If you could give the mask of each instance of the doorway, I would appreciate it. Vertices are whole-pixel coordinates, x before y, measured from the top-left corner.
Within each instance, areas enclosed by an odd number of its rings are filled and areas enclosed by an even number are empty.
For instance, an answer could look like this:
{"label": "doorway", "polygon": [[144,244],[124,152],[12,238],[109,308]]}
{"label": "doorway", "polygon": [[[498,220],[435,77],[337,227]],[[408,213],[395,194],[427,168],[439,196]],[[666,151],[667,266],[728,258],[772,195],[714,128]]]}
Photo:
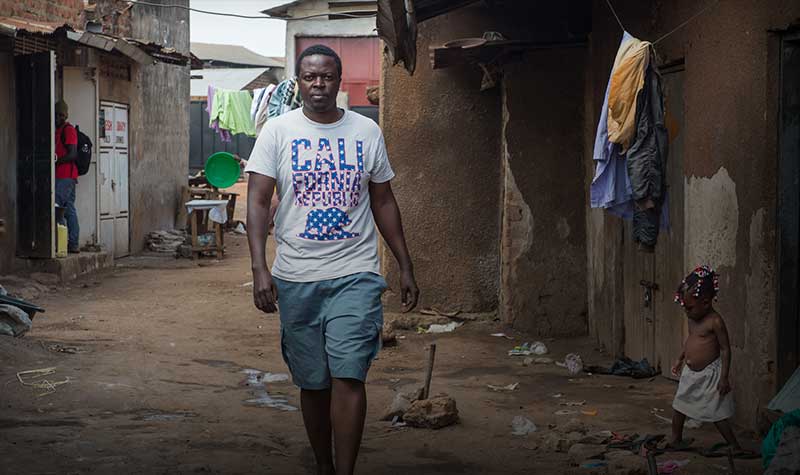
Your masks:
{"label": "doorway", "polygon": [[669,228],[661,230],[654,253],[640,252],[629,237],[633,233],[631,221],[626,222],[623,258],[625,299],[624,308],[624,351],[626,356],[638,360],[645,357],[654,368],[661,368],[663,376],[671,378],[668,369],[672,360],[679,355],[686,334],[684,314],[673,302],[673,289],[685,275],[684,262],[684,143],[685,139],[684,114],[684,84],[685,70],[683,61],[660,68],[666,113],[665,120],[669,135],[669,148],[666,168],[667,198],[669,213]]}
{"label": "doorway", "polygon": [[109,102],[101,102],[100,111],[104,126],[99,138],[100,219],[100,237],[103,247],[113,253],[114,259],[129,255],[129,184],[128,105]]}
{"label": "doorway", "polygon": [[[70,123],[78,128],[91,139],[93,143],[97,143],[96,133],[97,125],[97,83],[93,68],[75,67],[64,66],[63,71],[63,95],[64,99],[70,107]],[[99,220],[98,205],[99,193],[97,177],[97,149],[93,146],[91,163],[87,173],[79,177],[76,189],[76,205],[80,227],[79,246],[97,244]]]}
{"label": "doorway", "polygon": [[17,169],[17,256],[27,258],[55,258],[56,244],[54,237],[55,223],[54,202],[55,190],[54,96],[55,54],[51,51],[15,57],[15,65],[17,97],[17,140],[18,146]]}
{"label": "doorway", "polygon": [[777,353],[777,383],[780,388],[791,376],[800,363],[798,355],[800,348],[800,273],[800,32],[783,36],[781,43],[779,138],[778,247],[778,280]]}

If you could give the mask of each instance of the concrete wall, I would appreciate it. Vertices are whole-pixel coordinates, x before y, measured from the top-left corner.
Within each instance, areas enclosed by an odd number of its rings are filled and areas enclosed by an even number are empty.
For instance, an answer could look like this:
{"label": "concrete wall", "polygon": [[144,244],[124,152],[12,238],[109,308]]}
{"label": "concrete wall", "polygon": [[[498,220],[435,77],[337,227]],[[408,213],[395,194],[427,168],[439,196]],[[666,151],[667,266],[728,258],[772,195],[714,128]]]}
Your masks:
{"label": "concrete wall", "polygon": [[7,273],[13,265],[16,247],[16,223],[17,169],[17,150],[16,103],[14,81],[14,62],[10,42],[0,41],[0,113],[4,118],[4,126],[0,128],[0,219],[4,221],[4,225],[0,230],[0,275]]}
{"label": "concrete wall", "polygon": [[[295,20],[286,22],[286,58],[285,77],[289,78],[295,75],[295,58],[300,52],[296,50],[296,38],[305,36],[338,37],[376,36],[375,25],[375,18],[342,19],[330,20],[326,17],[319,17],[306,20]],[[294,17],[302,17],[329,12],[327,0],[309,0],[290,8],[287,12]]]}
{"label": "concrete wall", "polygon": [[505,322],[541,335],[577,335],[586,333],[586,250],[583,151],[583,73],[586,48],[559,48],[528,53],[522,62],[509,64],[504,67],[504,117],[503,140],[504,157],[507,162],[505,180],[505,202],[503,208],[501,314]]}
{"label": "concrete wall", "polygon": [[[664,62],[685,58],[685,120],[684,187],[685,212],[684,265],[687,270],[704,261],[716,266],[722,273],[718,310],[726,319],[733,349],[732,381],[737,408],[737,422],[753,427],[758,421],[758,412],[775,392],[775,358],[776,240],[777,136],[778,35],[772,31],[785,29],[800,19],[800,4],[793,1],[750,2],[742,0],[719,3],[709,11],[656,46]],[[616,347],[613,327],[620,309],[619,284],[614,274],[620,270],[620,222],[593,210],[588,219],[590,326],[598,341]],[[687,0],[676,2],[630,0],[614,3],[628,31],[643,39],[656,39],[697,11],[697,3]],[[593,107],[586,107],[596,122],[603,92],[621,33],[603,1],[595,0],[589,80]],[[586,143],[594,136],[594,126],[586,126]],[[586,161],[590,160],[591,149],[586,151]]]}
{"label": "concrete wall", "polygon": [[[180,206],[181,187],[186,184],[189,152],[189,130],[190,76],[189,67],[158,63],[152,65],[135,65],[133,69],[132,94],[130,100],[130,126],[131,142],[129,172],[130,180],[130,233],[131,253],[143,250],[145,236],[149,231],[174,228],[176,216]],[[185,9],[151,7],[138,5],[132,8],[131,17],[132,35],[137,38],[162,44],[189,56],[189,14]],[[184,0],[178,3],[188,6],[188,0]],[[158,3],[176,3],[171,0]]]}
{"label": "concrete wall", "polygon": [[[390,159],[397,176],[392,183],[402,212],[406,235],[421,290],[421,306],[468,311],[491,311],[497,308],[499,285],[499,241],[501,165],[500,152],[501,107],[499,89],[480,92],[481,72],[475,66],[432,71],[426,53],[429,45],[440,44],[454,38],[471,36],[490,27],[486,19],[467,8],[420,24],[417,48],[421,52],[415,75],[410,77],[403,68],[384,65],[380,116]],[[399,276],[395,262],[389,251],[385,249],[384,264],[391,290],[398,290]],[[390,292],[387,303],[394,306],[400,298]]]}

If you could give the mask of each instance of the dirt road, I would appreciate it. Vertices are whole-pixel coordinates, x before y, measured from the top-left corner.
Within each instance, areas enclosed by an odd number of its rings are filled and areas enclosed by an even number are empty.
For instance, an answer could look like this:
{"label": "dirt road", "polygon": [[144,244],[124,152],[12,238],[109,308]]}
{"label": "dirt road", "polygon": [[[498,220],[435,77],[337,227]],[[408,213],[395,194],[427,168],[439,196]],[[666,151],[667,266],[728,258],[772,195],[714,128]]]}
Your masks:
{"label": "dirt road", "polygon": [[[0,473],[313,473],[313,460],[302,426],[298,390],[282,376],[288,371],[280,357],[278,317],[261,315],[251,304],[249,264],[244,238],[228,237],[229,254],[223,261],[192,261],[144,257],[123,259],[115,270],[85,279],[38,299],[48,312],[36,316],[33,330],[22,339],[0,338]],[[489,335],[505,329],[490,319],[469,322],[454,332],[436,337],[404,331],[398,346],[383,349],[373,367],[368,384],[369,407],[359,472],[380,474],[437,473],[604,473],[570,465],[568,454],[552,451],[548,444],[570,418],[576,417],[591,430],[607,429],[623,433],[668,433],[670,428],[651,413],[653,408],[663,409],[666,418],[675,384],[660,377],[651,381],[588,375],[572,378],[556,365],[522,366],[520,358],[507,356],[507,349],[532,337],[508,331],[515,341]],[[457,399],[461,423],[438,431],[393,427],[377,419],[393,397],[395,388],[424,380],[425,346],[436,339],[438,346],[432,393],[446,392]],[[57,372],[47,377],[52,382],[70,379],[52,394],[18,383],[16,372],[54,366]],[[585,339],[547,341],[555,360],[574,350],[593,362],[609,361]],[[691,461],[677,473],[727,473],[726,459],[705,459],[695,454],[677,454],[658,458]],[[539,431],[526,437],[512,436],[510,424],[515,415],[524,415],[536,423]],[[704,446],[719,441],[712,426],[690,431]],[[759,461],[737,462],[738,473],[758,473]],[[503,385],[520,382],[515,392],[491,392],[486,384]],[[597,415],[556,415],[557,410],[597,410]],[[561,406],[563,401],[587,401],[583,407]]]}

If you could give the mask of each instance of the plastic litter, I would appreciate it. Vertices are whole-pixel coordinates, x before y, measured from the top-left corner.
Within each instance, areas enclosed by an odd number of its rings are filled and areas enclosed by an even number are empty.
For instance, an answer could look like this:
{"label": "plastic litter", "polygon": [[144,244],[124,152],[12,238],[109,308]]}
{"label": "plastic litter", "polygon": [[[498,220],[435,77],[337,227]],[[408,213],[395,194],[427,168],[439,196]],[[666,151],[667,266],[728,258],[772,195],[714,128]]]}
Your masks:
{"label": "plastic litter", "polygon": [[562,406],[566,406],[570,407],[583,406],[586,404],[586,401],[566,401],[559,404]]}
{"label": "plastic litter", "polygon": [[540,356],[548,353],[548,349],[544,343],[540,341],[537,341],[533,343],[526,342],[521,345],[515,347],[511,350],[509,350],[508,355],[511,356],[526,356],[535,355]]}
{"label": "plastic litter", "polygon": [[508,334],[502,333],[493,333],[489,336],[497,337],[500,337],[505,338],[511,340],[513,340],[513,337],[506,335]]}
{"label": "plastic litter", "polygon": [[598,412],[598,410],[594,409],[590,410],[583,410],[582,409],[581,414],[588,416],[597,416]]}
{"label": "plastic litter", "polygon": [[247,233],[246,229],[243,223],[239,222],[233,230],[234,233],[242,235],[246,235]]}
{"label": "plastic litter", "polygon": [[490,385],[492,384],[487,385],[488,388],[494,391],[501,392],[508,392],[516,390],[519,387],[520,383],[516,382],[505,386]]}
{"label": "plastic litter", "polygon": [[446,324],[431,324],[425,333],[445,333],[452,332],[456,329],[463,325],[463,322],[453,322]]}
{"label": "plastic litter", "polygon": [[684,460],[670,460],[662,461],[657,463],[658,474],[671,474],[680,468],[685,466],[689,464],[690,460],[686,459]]}
{"label": "plastic litter", "polygon": [[512,423],[512,435],[519,436],[525,436],[538,430],[536,425],[529,419],[520,415],[518,415],[513,418]]}
{"label": "plastic litter", "polygon": [[586,468],[590,469],[595,468],[600,468],[605,467],[609,464],[605,461],[594,461],[592,462],[588,462],[581,465],[581,468]]}
{"label": "plastic litter", "polygon": [[582,359],[579,354],[571,353],[566,355],[564,362],[555,362],[558,366],[566,368],[569,374],[574,376],[580,374],[583,370],[583,363]]}

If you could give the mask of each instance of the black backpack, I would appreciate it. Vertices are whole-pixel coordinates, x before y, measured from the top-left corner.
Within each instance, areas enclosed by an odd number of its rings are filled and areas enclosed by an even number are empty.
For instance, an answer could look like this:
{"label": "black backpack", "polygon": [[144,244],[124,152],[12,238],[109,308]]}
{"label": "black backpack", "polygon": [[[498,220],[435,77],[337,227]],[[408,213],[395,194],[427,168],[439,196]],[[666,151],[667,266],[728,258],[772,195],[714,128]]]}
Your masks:
{"label": "black backpack", "polygon": [[[90,138],[86,134],[82,133],[77,125],[73,127],[76,129],[77,137],[77,157],[75,163],[77,167],[78,174],[81,176],[87,174],[90,167],[93,145]],[[65,141],[64,136],[65,130],[62,128],[62,145]]]}

